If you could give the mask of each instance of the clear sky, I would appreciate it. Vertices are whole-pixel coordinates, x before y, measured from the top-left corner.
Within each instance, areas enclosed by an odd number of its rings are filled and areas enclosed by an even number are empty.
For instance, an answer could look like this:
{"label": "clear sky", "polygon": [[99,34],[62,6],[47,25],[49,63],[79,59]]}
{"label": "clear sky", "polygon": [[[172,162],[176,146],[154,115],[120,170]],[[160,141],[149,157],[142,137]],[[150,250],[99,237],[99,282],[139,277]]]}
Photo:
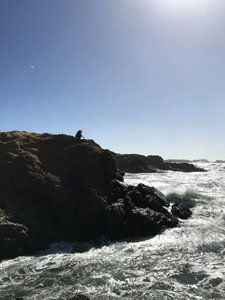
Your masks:
{"label": "clear sky", "polygon": [[103,148],[119,153],[135,153],[147,155],[161,155],[164,159],[175,158],[197,159],[204,158],[210,160],[225,159],[225,31],[225,0],[0,0],[0,132],[16,130],[32,132],[75,135],[77,130],[81,129],[85,138],[94,140]]}

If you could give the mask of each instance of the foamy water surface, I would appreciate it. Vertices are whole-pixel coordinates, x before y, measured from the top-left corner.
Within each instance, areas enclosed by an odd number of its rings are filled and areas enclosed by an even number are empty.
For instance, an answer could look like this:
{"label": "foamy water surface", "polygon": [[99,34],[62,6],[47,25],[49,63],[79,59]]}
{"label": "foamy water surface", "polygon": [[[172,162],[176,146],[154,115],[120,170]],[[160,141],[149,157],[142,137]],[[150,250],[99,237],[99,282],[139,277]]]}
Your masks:
{"label": "foamy water surface", "polygon": [[178,227],[165,230],[155,237],[143,238],[139,237],[127,240],[117,241],[108,241],[103,237],[89,243],[68,243],[60,242],[53,244],[50,248],[35,255],[8,260],[0,261],[0,300],[11,300],[21,296],[26,300],[39,300],[68,299],[80,292],[92,299],[149,299],[153,300],[172,299],[182,300],[193,299],[203,300],[208,299],[224,299],[225,285],[225,249],[225,184],[224,180],[225,164],[213,163],[197,164],[209,172],[195,173],[168,172],[157,174],[126,174],[125,181],[129,184],[136,185],[141,182],[147,185],[154,186],[166,195],[172,202],[181,201],[192,209],[193,215],[189,220],[182,220]]}

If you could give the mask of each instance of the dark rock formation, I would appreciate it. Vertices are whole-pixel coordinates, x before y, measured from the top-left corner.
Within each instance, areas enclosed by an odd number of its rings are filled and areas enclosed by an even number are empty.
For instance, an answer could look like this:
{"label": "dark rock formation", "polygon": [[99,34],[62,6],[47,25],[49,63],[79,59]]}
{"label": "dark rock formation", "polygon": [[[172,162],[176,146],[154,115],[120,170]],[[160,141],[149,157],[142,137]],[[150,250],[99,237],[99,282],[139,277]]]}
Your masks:
{"label": "dark rock formation", "polygon": [[113,180],[111,187],[111,192],[109,198],[110,205],[107,206],[105,210],[105,224],[110,237],[118,239],[127,237],[138,236],[144,236],[155,235],[162,228],[166,226],[169,227],[173,227],[178,224],[178,220],[171,215],[164,207],[168,207],[170,205],[165,196],[153,187],[148,187],[140,183],[137,187],[131,186],[127,186],[117,180]]}
{"label": "dark rock formation", "polygon": [[[109,238],[124,238],[139,235],[148,236],[156,233],[165,226],[170,227],[176,226],[178,220],[171,215],[166,208],[169,204],[168,199],[154,188],[140,184],[136,187],[128,186],[122,182],[123,178],[118,171],[114,152],[104,150],[92,140],[78,140],[71,136],[63,135],[39,134],[13,131],[0,134],[0,259],[13,257],[28,254],[34,251],[46,248],[50,243],[61,240],[68,241],[86,241],[107,233]],[[161,159],[156,157],[154,161],[160,163]]]}
{"label": "dark rock formation", "polygon": [[147,156],[135,154],[116,154],[116,159],[118,167],[122,172],[133,173],[153,173],[160,172],[168,170],[174,171],[191,172],[197,172],[206,171],[202,169],[197,167],[192,164],[184,162],[180,163],[175,163],[167,161],[165,163],[161,156]]}
{"label": "dark rock formation", "polygon": [[162,158],[159,156],[145,156],[137,154],[116,154],[116,159],[118,167],[122,172],[135,173],[153,173],[158,171],[158,169],[162,169],[164,163]]}
{"label": "dark rock formation", "polygon": [[190,209],[185,206],[181,203],[174,203],[176,204],[172,205],[172,211],[171,209],[172,214],[173,214],[178,217],[182,219],[186,219],[190,217],[191,217],[192,213]]}
{"label": "dark rock formation", "polygon": [[53,241],[62,240],[70,241],[79,240],[85,241],[103,233],[102,215],[107,205],[107,200],[103,197],[107,194],[111,180],[116,178],[123,179],[117,171],[114,154],[108,150],[104,150],[93,141],[75,139],[74,137],[63,135],[37,134],[22,132],[9,132],[0,134],[0,207],[2,214],[0,225],[0,257],[12,257],[22,254],[28,253],[32,250],[43,248]]}
{"label": "dark rock formation", "polygon": [[173,171],[191,172],[199,172],[206,171],[202,169],[195,166],[195,165],[188,163],[165,163],[164,165],[165,169]]}

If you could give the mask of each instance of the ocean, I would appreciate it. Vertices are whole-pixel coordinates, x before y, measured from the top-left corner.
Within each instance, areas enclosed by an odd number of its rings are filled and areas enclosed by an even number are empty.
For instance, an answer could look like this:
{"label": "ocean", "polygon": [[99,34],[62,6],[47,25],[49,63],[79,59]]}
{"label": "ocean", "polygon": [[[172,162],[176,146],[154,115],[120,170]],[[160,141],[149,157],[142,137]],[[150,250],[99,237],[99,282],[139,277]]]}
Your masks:
{"label": "ocean", "polygon": [[121,299],[181,300],[194,299],[198,300],[215,299],[224,299],[225,287],[225,179],[225,163],[197,163],[196,165],[207,170],[208,172],[185,173],[168,171],[163,173],[141,174],[125,174],[125,182],[136,186],[139,182],[155,187],[167,196],[171,202],[181,201],[192,210],[193,216],[187,220],[180,220],[180,224],[176,227],[163,230],[157,235],[146,238],[140,237],[123,240],[111,241],[103,237],[88,243],[66,243],[62,241],[52,244],[49,248],[34,255],[0,261],[0,300],[12,300],[21,297],[25,300],[47,300],[68,299],[73,297],[77,294],[83,294],[91,299],[106,300]]}

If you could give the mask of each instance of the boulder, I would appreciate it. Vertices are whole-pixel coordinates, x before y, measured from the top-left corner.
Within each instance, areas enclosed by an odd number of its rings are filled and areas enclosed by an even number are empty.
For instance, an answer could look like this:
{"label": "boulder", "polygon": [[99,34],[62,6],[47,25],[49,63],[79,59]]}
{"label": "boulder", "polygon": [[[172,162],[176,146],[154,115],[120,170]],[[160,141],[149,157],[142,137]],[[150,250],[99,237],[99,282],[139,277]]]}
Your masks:
{"label": "boulder", "polygon": [[136,236],[143,236],[156,235],[163,227],[173,227],[177,225],[178,221],[166,208],[170,206],[169,202],[163,194],[153,187],[149,187],[143,184],[139,184],[138,186],[127,186],[123,183],[113,181],[111,187],[112,191],[116,190],[118,196],[123,197],[116,200],[115,194],[111,192],[109,199],[111,204],[106,207],[104,216],[106,229],[108,233],[109,238],[116,239],[126,238]]}
{"label": "boulder", "polygon": [[174,203],[176,204],[172,205],[172,209],[171,210],[172,214],[182,219],[186,219],[190,217],[191,217],[192,213],[190,209],[185,206],[181,203]]}
{"label": "boulder", "polygon": [[172,216],[169,212],[165,213],[161,213],[148,208],[142,208],[134,206],[128,199],[124,200],[120,199],[119,201],[107,207],[105,217],[106,227],[109,234],[109,238],[114,239],[118,239],[131,237],[138,236],[145,236],[156,235],[162,228],[167,227],[174,227],[178,224],[178,220]]}

